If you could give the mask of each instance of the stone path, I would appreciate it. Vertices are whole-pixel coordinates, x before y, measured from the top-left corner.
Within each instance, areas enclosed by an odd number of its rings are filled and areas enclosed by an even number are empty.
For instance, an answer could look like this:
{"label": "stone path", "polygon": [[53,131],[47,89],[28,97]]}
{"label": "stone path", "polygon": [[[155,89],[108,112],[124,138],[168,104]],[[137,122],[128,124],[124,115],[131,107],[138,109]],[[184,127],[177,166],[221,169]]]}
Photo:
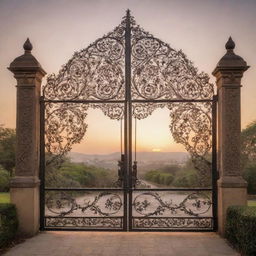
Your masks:
{"label": "stone path", "polygon": [[27,240],[23,243],[16,246],[3,255],[8,256],[92,256],[176,256],[239,256],[239,254],[229,247],[225,240],[221,238],[215,233],[181,233],[177,232],[173,233],[161,232],[148,233],[142,232],[66,232],[43,232],[36,236]]}

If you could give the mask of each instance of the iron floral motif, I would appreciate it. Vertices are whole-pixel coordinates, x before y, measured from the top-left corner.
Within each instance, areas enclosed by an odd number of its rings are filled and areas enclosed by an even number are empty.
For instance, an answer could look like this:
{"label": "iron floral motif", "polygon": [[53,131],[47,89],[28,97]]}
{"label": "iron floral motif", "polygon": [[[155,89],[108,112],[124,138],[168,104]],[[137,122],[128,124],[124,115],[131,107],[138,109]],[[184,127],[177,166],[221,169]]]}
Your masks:
{"label": "iron floral motif", "polygon": [[134,198],[133,202],[133,206],[136,212],[145,217],[156,216],[163,215],[164,212],[169,211],[173,214],[177,214],[178,211],[190,216],[198,216],[208,212],[211,207],[212,203],[209,197],[202,193],[198,193],[194,192],[188,195],[178,204],[173,204],[172,200],[168,201],[164,201],[158,193],[150,191],[151,192],[147,192],[141,193]]}
{"label": "iron floral motif", "polygon": [[124,118],[124,104],[116,103],[110,103],[112,104],[106,103],[92,103],[88,105],[93,109],[101,109],[104,114],[108,117],[113,120],[120,120]]}
{"label": "iron floral motif", "polygon": [[212,218],[192,218],[194,219],[188,218],[152,218],[146,217],[148,218],[134,218],[133,221],[133,227],[142,229],[147,228],[153,228],[157,229],[161,228],[166,229],[210,229],[213,227],[213,222]]}
{"label": "iron floral motif", "polygon": [[211,162],[207,159],[208,155],[211,150],[212,146],[212,117],[211,113],[212,107],[212,102],[203,102],[199,103],[193,102],[182,102],[180,103],[172,103],[168,104],[168,108],[170,111],[170,119],[171,117],[170,130],[175,142],[182,144],[190,155],[195,167],[199,172],[200,182],[202,186],[206,186],[211,174]]}
{"label": "iron floral motif", "polygon": [[139,120],[147,118],[150,115],[158,108],[164,108],[166,104],[160,103],[154,103],[150,102],[148,103],[133,103],[132,106],[132,113],[133,117]]}
{"label": "iron floral motif", "polygon": [[124,99],[124,75],[123,71],[124,67],[124,44],[125,26],[124,21],[111,32],[96,41],[85,49],[74,53],[73,57],[62,68],[57,75],[52,74],[47,77],[47,82],[43,89],[43,93],[46,100],[99,100]]}
{"label": "iron floral motif", "polygon": [[[85,197],[83,204],[79,204],[76,199],[64,192],[59,193],[55,194],[49,196],[46,201],[46,206],[50,212],[60,217],[66,216],[71,214],[78,210],[81,210],[81,213],[85,213],[88,210],[96,215],[105,216],[109,216],[117,214],[120,210],[123,204],[121,198],[118,194],[109,192],[102,192],[95,197],[94,197],[93,201],[87,200]],[[104,202],[104,210],[103,206],[99,204],[100,199]]]}
{"label": "iron floral motif", "polygon": [[148,32],[144,31],[139,25],[137,25],[133,17],[131,17],[131,23],[132,65],[132,97],[135,99],[145,99],[149,100],[160,99],[211,99],[214,93],[213,84],[209,83],[209,75],[203,72],[199,73],[192,63],[181,50],[177,51],[170,47],[169,45],[158,39]]}
{"label": "iron floral motif", "polygon": [[203,156],[210,150],[212,145],[211,138],[212,133],[211,129],[212,125],[212,119],[211,115],[212,103],[210,102],[197,103],[193,102],[188,102],[184,103],[182,102],[180,103],[172,103],[168,104],[168,108],[170,111],[170,116],[171,120],[170,129],[172,134],[175,141],[184,145],[186,149],[189,153],[198,155]]}
{"label": "iron floral motif", "polygon": [[46,227],[68,227],[75,228],[73,227],[82,228],[122,228],[122,218],[117,218],[119,217],[113,218],[109,218],[105,217],[99,218],[89,217],[91,218],[81,217],[72,218],[68,217],[46,217]]}
{"label": "iron floral motif", "polygon": [[88,105],[84,104],[64,103],[58,103],[60,104],[52,103],[45,103],[45,113],[46,117],[45,122],[45,147],[48,154],[48,162],[51,162],[53,159],[61,157],[71,150],[73,144],[79,143],[83,138],[87,129],[86,119],[87,113]]}

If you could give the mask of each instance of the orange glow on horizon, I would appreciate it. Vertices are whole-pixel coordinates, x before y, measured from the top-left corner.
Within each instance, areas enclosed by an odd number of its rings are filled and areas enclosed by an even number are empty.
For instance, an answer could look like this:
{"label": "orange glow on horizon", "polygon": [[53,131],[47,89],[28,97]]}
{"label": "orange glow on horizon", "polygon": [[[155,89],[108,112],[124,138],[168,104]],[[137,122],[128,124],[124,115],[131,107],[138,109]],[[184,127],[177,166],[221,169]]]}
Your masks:
{"label": "orange glow on horizon", "polygon": [[152,152],[161,152],[161,149],[159,148],[154,148],[153,147]]}
{"label": "orange glow on horizon", "polygon": [[[108,117],[104,115],[102,111],[98,109],[88,109],[87,121],[88,127],[84,137],[80,144],[74,145],[72,151],[87,154],[107,154],[117,152],[121,152],[121,142],[120,121],[116,120],[112,120]],[[141,120],[137,120],[137,129],[136,142],[137,146],[136,151],[139,152],[187,152],[182,145],[174,142],[169,127],[170,122],[169,111],[166,107],[163,109],[156,109],[151,115],[146,118]],[[134,128],[133,130],[133,141],[132,150],[135,151],[134,144],[135,146],[135,139]],[[122,135],[122,139],[124,139],[124,135]],[[134,119],[133,124],[134,126]]]}

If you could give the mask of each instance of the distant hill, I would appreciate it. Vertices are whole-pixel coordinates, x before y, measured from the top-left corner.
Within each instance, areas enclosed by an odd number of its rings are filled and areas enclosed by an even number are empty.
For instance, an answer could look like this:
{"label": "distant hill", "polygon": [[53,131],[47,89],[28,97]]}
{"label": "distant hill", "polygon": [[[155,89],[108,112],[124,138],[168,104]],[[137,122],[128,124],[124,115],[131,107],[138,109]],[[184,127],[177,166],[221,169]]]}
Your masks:
{"label": "distant hill", "polygon": [[[148,163],[158,162],[171,163],[175,163],[180,164],[185,163],[189,156],[190,155],[186,152],[137,152],[137,161],[138,161],[145,164]],[[118,152],[113,153],[109,154],[86,154],[74,152],[69,152],[69,156],[73,162],[82,162],[90,164],[101,163],[106,162],[104,163],[111,162],[116,162],[121,159],[120,158],[120,153]]]}

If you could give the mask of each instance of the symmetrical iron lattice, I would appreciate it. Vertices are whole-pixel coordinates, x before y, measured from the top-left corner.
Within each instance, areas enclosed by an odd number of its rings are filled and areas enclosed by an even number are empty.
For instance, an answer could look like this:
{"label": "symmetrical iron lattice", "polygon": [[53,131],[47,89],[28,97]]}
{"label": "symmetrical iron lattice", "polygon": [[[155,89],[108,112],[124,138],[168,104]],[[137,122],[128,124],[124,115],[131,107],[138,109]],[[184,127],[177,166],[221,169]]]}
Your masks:
{"label": "symmetrical iron lattice", "polygon": [[[189,153],[193,162],[201,177],[200,183],[204,188],[207,177],[211,176],[215,187],[215,143],[214,138],[215,128],[215,103],[213,86],[209,81],[209,76],[204,72],[199,73],[182,51],[176,51],[167,44],[142,29],[127,10],[127,14],[119,25],[111,32],[96,41],[85,49],[75,53],[71,59],[61,69],[57,75],[53,74],[48,76],[46,84],[43,88],[42,105],[42,128],[46,135],[42,138],[42,155],[46,149],[47,157],[46,165],[60,158],[71,150],[73,145],[79,143],[85,135],[87,130],[86,116],[88,108],[97,108],[102,110],[105,115],[112,119],[119,120],[124,119],[125,131],[124,137],[125,143],[124,161],[122,166],[124,174],[122,188],[106,190],[83,190],[47,188],[42,184],[42,228],[122,229],[154,229],[163,230],[181,229],[210,230],[214,229],[215,208],[214,203],[215,193],[212,188],[179,190],[185,193],[180,202],[172,202],[172,196],[162,195],[164,191],[168,194],[172,190],[158,189],[161,193],[145,187],[144,191],[138,191],[133,183],[132,174],[131,140],[132,118],[143,119],[149,116],[158,108],[167,108],[170,112],[170,131],[175,141],[183,145]],[[85,195],[85,200],[79,203],[77,199],[80,192],[92,192]],[[209,153],[213,155],[209,161]],[[43,163],[42,169],[46,168]]]}

